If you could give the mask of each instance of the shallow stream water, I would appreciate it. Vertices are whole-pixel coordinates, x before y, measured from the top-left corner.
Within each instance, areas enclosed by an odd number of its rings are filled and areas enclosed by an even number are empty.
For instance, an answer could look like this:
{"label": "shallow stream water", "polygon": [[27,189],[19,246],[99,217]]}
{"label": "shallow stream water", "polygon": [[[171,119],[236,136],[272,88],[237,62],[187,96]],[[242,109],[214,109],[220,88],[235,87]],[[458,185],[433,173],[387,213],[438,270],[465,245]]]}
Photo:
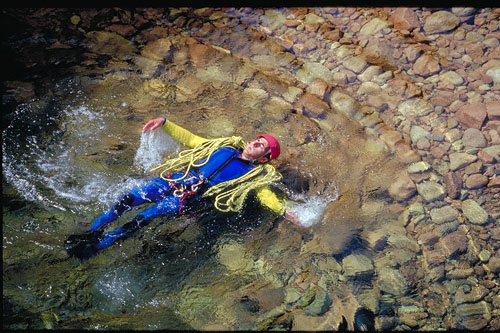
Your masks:
{"label": "shallow stream water", "polygon": [[[44,95],[19,105],[3,131],[3,280],[5,328],[120,329],[224,329],[235,330],[262,329],[337,329],[345,317],[352,330],[355,311],[364,306],[380,317],[393,317],[403,308],[411,312],[409,299],[416,297],[423,271],[417,258],[417,242],[408,238],[399,216],[405,206],[394,204],[386,190],[405,165],[381,140],[364,131],[359,120],[333,110],[317,116],[295,110],[291,101],[305,88],[294,80],[298,66],[281,55],[265,54],[276,68],[260,67],[249,49],[227,51],[217,46],[217,36],[228,46],[232,41],[215,33],[208,39],[192,40],[189,31],[151,42],[139,50],[125,51],[129,44],[117,44],[106,67],[81,69],[62,78]],[[85,231],[89,222],[112,205],[121,195],[155,175],[148,171],[184,148],[160,130],[147,134],[140,133],[145,121],[163,116],[199,135],[211,138],[238,135],[250,141],[259,133],[271,133],[281,141],[282,155],[274,164],[284,177],[283,182],[272,187],[281,195],[287,197],[306,227],[300,228],[265,210],[251,199],[240,214],[225,214],[214,211],[171,219],[159,218],[135,235],[100,252],[96,257],[83,261],[67,256],[63,242],[69,235]],[[97,38],[82,44],[94,52],[109,55],[103,48],[111,42]],[[235,25],[231,39],[247,38],[256,50],[261,41]],[[211,56],[195,58],[194,46],[210,47]],[[137,212],[137,208],[113,223],[112,228],[129,221]],[[390,327],[398,326],[397,317]]]}

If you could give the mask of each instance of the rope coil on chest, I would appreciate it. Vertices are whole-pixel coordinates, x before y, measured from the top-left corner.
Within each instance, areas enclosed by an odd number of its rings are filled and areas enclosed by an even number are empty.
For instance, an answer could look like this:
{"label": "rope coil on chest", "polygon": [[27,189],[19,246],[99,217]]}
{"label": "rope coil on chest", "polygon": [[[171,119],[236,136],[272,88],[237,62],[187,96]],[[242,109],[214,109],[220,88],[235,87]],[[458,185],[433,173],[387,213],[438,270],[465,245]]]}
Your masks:
{"label": "rope coil on chest", "polygon": [[[193,148],[182,151],[179,153],[178,157],[167,160],[166,162],[150,170],[151,172],[156,170],[163,169],[160,173],[161,178],[167,181],[178,181],[183,179],[188,175],[190,170],[194,167],[200,167],[208,163],[213,153],[220,148],[225,147],[245,148],[245,143],[241,137],[231,136],[233,137],[221,138],[204,141]],[[178,171],[183,169],[185,170],[183,176],[176,178],[169,178],[168,172],[173,171]],[[201,161],[205,158],[205,161]]]}
{"label": "rope coil on chest", "polygon": [[259,165],[244,175],[238,178],[217,184],[208,189],[201,197],[215,196],[215,206],[219,211],[226,212],[232,211],[237,212],[241,210],[244,202],[249,192],[254,189],[268,185],[273,182],[281,180],[281,174],[272,166],[267,164],[265,165]]}

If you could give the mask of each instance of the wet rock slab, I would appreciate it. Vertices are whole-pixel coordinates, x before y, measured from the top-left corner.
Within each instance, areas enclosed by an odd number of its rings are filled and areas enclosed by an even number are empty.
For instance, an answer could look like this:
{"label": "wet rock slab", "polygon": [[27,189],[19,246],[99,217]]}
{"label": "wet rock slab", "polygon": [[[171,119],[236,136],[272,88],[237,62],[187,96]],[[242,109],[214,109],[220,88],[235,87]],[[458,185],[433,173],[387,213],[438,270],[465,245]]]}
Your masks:
{"label": "wet rock slab", "polygon": [[488,222],[488,214],[475,200],[470,199],[466,200],[462,203],[462,211],[464,215],[471,223],[479,225],[482,225]]}

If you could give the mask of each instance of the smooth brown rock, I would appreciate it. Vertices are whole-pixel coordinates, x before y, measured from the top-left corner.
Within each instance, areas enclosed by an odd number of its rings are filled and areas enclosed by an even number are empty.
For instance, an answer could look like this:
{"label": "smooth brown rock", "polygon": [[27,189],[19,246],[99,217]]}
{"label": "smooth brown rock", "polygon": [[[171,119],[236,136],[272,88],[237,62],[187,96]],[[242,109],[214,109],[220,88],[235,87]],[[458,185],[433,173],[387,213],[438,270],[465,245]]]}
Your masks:
{"label": "smooth brown rock", "polygon": [[488,263],[488,267],[490,270],[492,272],[496,274],[496,273],[500,273],[500,257],[496,256],[491,258],[490,259]]}
{"label": "smooth brown rock", "polygon": [[462,253],[467,249],[468,243],[468,239],[466,235],[460,230],[451,233],[443,237],[440,241],[441,248],[446,257],[450,257],[458,252]]}
{"label": "smooth brown rock", "polygon": [[434,94],[436,95],[429,100],[434,104],[445,107],[449,106],[450,104],[459,99],[459,95],[455,93],[452,91],[443,90],[439,90]]}
{"label": "smooth brown rock", "polygon": [[433,157],[440,159],[446,154],[447,150],[446,151],[442,145],[439,146],[431,148],[430,153],[431,153]]}
{"label": "smooth brown rock", "polygon": [[410,62],[414,62],[422,52],[422,51],[420,48],[410,45],[406,47],[405,47],[403,51],[404,54]]}
{"label": "smooth brown rock", "polygon": [[327,31],[323,34],[323,36],[324,38],[330,40],[334,42],[339,40],[343,37],[343,33],[342,31],[338,29],[333,29],[335,30]]}
{"label": "smooth brown rock", "polygon": [[467,174],[468,175],[481,173],[482,169],[483,169],[483,165],[480,161],[476,161],[476,162],[470,164],[466,167],[465,168],[465,174]]}
{"label": "smooth brown rock", "polygon": [[121,60],[126,60],[131,58],[137,51],[137,49],[132,42],[126,39],[117,33],[105,31],[92,31],[87,33],[85,42],[90,51],[99,54],[108,55],[117,58]]}
{"label": "smooth brown rock", "polygon": [[486,147],[487,143],[485,138],[481,131],[475,128],[469,127],[471,128],[466,129],[462,137],[462,141],[466,148],[482,148]]}
{"label": "smooth brown rock", "polygon": [[148,43],[143,49],[141,53],[142,56],[160,62],[165,60],[169,58],[173,52],[172,41],[169,39],[158,39]]}
{"label": "smooth brown rock", "polygon": [[306,89],[306,91],[312,94],[317,96],[322,99],[324,98],[328,88],[328,84],[324,81],[320,79],[315,79]]}
{"label": "smooth brown rock", "polygon": [[417,59],[413,67],[413,69],[414,73],[423,76],[428,76],[436,73],[440,70],[440,66],[438,62],[434,56],[424,54]]}
{"label": "smooth brown rock", "polygon": [[202,44],[197,43],[193,43],[189,45],[189,52],[191,60],[194,66],[200,68],[204,66],[213,61],[217,53],[216,49],[212,47]]}
{"label": "smooth brown rock", "polygon": [[471,128],[481,129],[483,123],[487,116],[486,109],[486,105],[482,103],[476,103],[472,104],[465,104],[455,113],[455,117],[460,124],[465,128],[473,127]]}
{"label": "smooth brown rock", "polygon": [[302,111],[302,114],[308,117],[315,118],[322,118],[326,113],[329,109],[328,104],[318,97],[307,92],[305,92],[296,103],[296,108]]}
{"label": "smooth brown rock", "polygon": [[370,38],[367,45],[363,51],[362,55],[366,62],[370,64],[378,65],[387,67],[391,64],[392,58],[393,48],[389,41],[377,38]]}
{"label": "smooth brown rock", "polygon": [[389,20],[394,24],[394,28],[400,30],[406,30],[410,31],[421,26],[420,25],[418,18],[413,9],[402,7],[396,9],[390,17]]}
{"label": "smooth brown rock", "polygon": [[487,187],[490,188],[500,188],[500,177],[496,176],[495,176],[489,180]]}
{"label": "smooth brown rock", "polygon": [[424,31],[428,34],[432,34],[444,32],[451,30],[458,26],[460,20],[453,14],[447,11],[437,11],[431,15],[426,18],[423,27]]}
{"label": "smooth brown rock", "polygon": [[406,171],[402,172],[388,188],[389,195],[394,199],[400,201],[404,201],[412,196],[416,193],[416,189],[415,185],[411,179]]}
{"label": "smooth brown rock", "polygon": [[487,184],[488,184],[488,177],[485,176],[481,174],[473,174],[468,177],[465,182],[465,187],[469,189],[475,189],[483,187]]}
{"label": "smooth brown rock", "polygon": [[459,175],[454,172],[448,172],[444,177],[444,181],[445,185],[448,195],[451,199],[455,199],[459,196],[461,188],[462,188],[462,181]]}
{"label": "smooth brown rock", "polygon": [[478,60],[483,56],[483,52],[482,43],[474,42],[466,42],[465,44],[465,48],[466,54],[470,56],[474,61]]}
{"label": "smooth brown rock", "polygon": [[486,103],[486,111],[488,116],[488,120],[491,121],[496,120],[500,120],[500,101],[493,101],[495,102],[490,102]]}
{"label": "smooth brown rock", "polygon": [[495,162],[495,158],[493,156],[482,150],[480,150],[477,154],[478,158],[482,161],[486,163],[491,163]]}

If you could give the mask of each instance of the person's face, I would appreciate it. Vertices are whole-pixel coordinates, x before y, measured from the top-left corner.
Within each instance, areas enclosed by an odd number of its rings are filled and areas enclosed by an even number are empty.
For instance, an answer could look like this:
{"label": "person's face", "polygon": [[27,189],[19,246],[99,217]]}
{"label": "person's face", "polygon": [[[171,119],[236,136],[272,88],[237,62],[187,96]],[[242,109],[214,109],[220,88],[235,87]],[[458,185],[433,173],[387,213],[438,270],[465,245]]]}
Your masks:
{"label": "person's face", "polygon": [[[251,161],[258,160],[264,156],[265,154],[269,152],[269,144],[267,140],[263,138],[259,138],[247,144],[242,154],[243,157]],[[267,162],[268,158],[264,158],[266,159],[261,161],[262,162]]]}

